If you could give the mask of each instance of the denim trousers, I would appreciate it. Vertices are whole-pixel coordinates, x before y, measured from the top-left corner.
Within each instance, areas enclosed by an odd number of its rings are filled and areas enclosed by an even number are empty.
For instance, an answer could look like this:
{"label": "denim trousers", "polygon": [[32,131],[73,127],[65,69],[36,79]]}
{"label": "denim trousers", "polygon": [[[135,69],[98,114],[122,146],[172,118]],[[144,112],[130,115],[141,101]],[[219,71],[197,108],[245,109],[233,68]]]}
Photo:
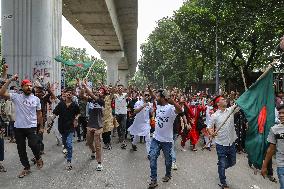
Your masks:
{"label": "denim trousers", "polygon": [[67,151],[67,157],[66,155],[67,162],[70,162],[70,164],[72,159],[73,145],[73,132],[64,132],[66,133],[62,133],[62,140],[63,144]]}
{"label": "denim trousers", "polygon": [[151,179],[152,181],[156,181],[157,179],[157,160],[160,154],[160,150],[162,150],[164,155],[165,161],[166,170],[166,174],[165,176],[171,177],[172,158],[171,149],[172,151],[172,142],[161,142],[155,139],[152,139],[150,149],[150,163],[151,175]]}
{"label": "denim trousers", "polygon": [[280,185],[280,189],[284,189],[284,167],[278,167],[277,170],[277,172],[279,180]]}
{"label": "denim trousers", "polygon": [[218,159],[218,164],[217,162],[218,167],[218,171],[220,182],[222,185],[227,184],[226,181],[225,171],[226,169],[231,167],[235,165],[236,163],[236,151],[235,144],[233,144],[230,146],[225,146],[217,144],[216,143],[216,148]]}

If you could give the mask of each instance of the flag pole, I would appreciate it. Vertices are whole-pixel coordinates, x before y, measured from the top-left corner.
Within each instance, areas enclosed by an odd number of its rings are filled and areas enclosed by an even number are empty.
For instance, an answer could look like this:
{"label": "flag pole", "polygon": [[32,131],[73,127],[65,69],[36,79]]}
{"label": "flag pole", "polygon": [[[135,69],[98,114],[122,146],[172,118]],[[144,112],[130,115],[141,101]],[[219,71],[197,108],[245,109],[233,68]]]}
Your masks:
{"label": "flag pole", "polygon": [[84,80],[87,79],[91,71],[91,70],[93,67],[95,63],[94,61],[93,63],[89,69],[86,76],[85,75]]}
{"label": "flag pole", "polygon": [[[273,68],[273,64],[274,65],[279,62],[276,60],[274,60],[267,68],[262,74],[256,81],[256,82],[260,80],[261,79],[266,76],[270,69]],[[236,104],[234,108],[232,111],[226,118],[222,123],[221,126],[215,131],[216,135],[220,130],[226,123],[231,115],[234,113],[238,106]],[[214,138],[214,137],[210,139],[206,144],[206,145],[202,147],[202,151],[203,150],[210,144],[211,144]],[[254,85],[253,83],[250,87]]]}

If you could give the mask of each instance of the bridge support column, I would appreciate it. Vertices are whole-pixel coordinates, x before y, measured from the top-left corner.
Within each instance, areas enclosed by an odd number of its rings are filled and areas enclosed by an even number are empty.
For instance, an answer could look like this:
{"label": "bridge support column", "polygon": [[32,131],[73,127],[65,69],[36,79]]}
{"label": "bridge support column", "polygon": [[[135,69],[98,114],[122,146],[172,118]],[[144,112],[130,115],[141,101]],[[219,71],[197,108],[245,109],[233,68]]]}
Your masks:
{"label": "bridge support column", "polygon": [[102,51],[100,54],[102,59],[105,60],[105,61],[107,65],[107,85],[115,85],[118,80],[118,65],[122,60],[122,59],[124,56],[124,52],[120,51],[112,52]]}
{"label": "bridge support column", "polygon": [[129,70],[118,70],[118,75],[120,82],[120,84],[124,85],[126,88],[128,86],[129,76]]}
{"label": "bridge support column", "polygon": [[62,7],[62,0],[1,0],[1,7],[2,31],[2,56],[7,64],[9,65],[9,74],[19,73],[20,79],[27,79],[34,80],[40,77],[44,77],[44,81],[49,81],[57,88],[57,92],[60,91],[61,71],[61,67],[60,63],[55,62],[54,58],[60,54],[61,42],[61,29]]}

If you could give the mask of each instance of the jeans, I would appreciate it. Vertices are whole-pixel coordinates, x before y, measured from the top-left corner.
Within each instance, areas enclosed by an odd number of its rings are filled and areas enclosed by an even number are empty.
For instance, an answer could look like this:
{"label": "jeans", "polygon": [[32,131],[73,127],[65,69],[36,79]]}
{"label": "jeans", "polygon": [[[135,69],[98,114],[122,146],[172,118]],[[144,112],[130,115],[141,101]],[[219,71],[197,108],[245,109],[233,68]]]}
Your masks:
{"label": "jeans", "polygon": [[64,146],[67,150],[67,157],[66,155],[67,162],[70,162],[70,164],[72,159],[73,143],[73,132],[64,132],[66,133],[62,133],[62,141]]}
{"label": "jeans", "polygon": [[235,144],[233,144],[230,146],[225,146],[217,144],[216,145],[216,149],[218,157],[218,164],[217,162],[218,167],[218,171],[220,182],[220,183],[224,185],[227,184],[226,181],[225,171],[226,169],[231,167],[235,165],[236,163],[236,151]]}
{"label": "jeans", "polygon": [[117,128],[119,138],[124,141],[125,140],[126,132],[126,127],[127,115],[125,114],[119,114],[115,116],[117,117],[116,118],[119,125]]}
{"label": "jeans", "polygon": [[176,152],[175,145],[178,135],[179,134],[174,134],[173,137],[173,144],[171,152],[172,158],[172,162],[174,162],[175,164],[176,160]]}
{"label": "jeans", "polygon": [[36,160],[38,160],[42,157],[40,157],[40,152],[39,140],[36,130],[38,128],[15,128],[15,136],[17,147],[18,152],[20,159],[21,162],[25,169],[30,169],[30,166],[29,161],[27,156],[26,147],[26,137],[28,140],[28,145],[31,149]]}
{"label": "jeans", "polygon": [[277,172],[279,180],[280,185],[280,189],[284,189],[284,167],[277,167]]}
{"label": "jeans", "polygon": [[2,138],[0,138],[0,161],[4,161],[4,139]]}
{"label": "jeans", "polygon": [[157,179],[157,160],[160,154],[160,150],[162,150],[164,155],[165,161],[166,170],[166,174],[165,176],[171,177],[172,158],[171,152],[172,146],[172,142],[161,142],[155,139],[152,139],[151,145],[150,148],[150,163],[151,175],[151,179],[152,181],[156,181]]}

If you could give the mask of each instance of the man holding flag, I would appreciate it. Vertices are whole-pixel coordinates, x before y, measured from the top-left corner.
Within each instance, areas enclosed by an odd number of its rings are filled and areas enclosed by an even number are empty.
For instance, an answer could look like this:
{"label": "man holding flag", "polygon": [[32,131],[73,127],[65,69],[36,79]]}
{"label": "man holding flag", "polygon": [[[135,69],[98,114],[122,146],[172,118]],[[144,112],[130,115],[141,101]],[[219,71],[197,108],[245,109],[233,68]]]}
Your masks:
{"label": "man holding flag", "polygon": [[[269,67],[251,87],[240,96],[236,103],[243,111],[248,121],[248,128],[246,138],[246,151],[248,155],[249,162],[253,164],[255,168],[259,169],[262,167],[262,163],[264,159],[265,153],[268,147],[268,142],[266,141],[270,128],[274,125],[275,115],[274,93],[273,82],[273,74],[272,65],[269,65]],[[212,121],[210,125],[210,134],[216,137],[216,147],[218,158],[218,171],[221,184],[220,187],[228,189],[227,182],[226,184],[225,169],[234,166],[236,159],[236,153],[234,144],[236,136],[234,125],[233,114],[238,109],[236,105],[226,109],[227,104],[221,95],[214,100],[218,107],[218,111],[212,115]],[[213,132],[214,125],[217,130]]]}

